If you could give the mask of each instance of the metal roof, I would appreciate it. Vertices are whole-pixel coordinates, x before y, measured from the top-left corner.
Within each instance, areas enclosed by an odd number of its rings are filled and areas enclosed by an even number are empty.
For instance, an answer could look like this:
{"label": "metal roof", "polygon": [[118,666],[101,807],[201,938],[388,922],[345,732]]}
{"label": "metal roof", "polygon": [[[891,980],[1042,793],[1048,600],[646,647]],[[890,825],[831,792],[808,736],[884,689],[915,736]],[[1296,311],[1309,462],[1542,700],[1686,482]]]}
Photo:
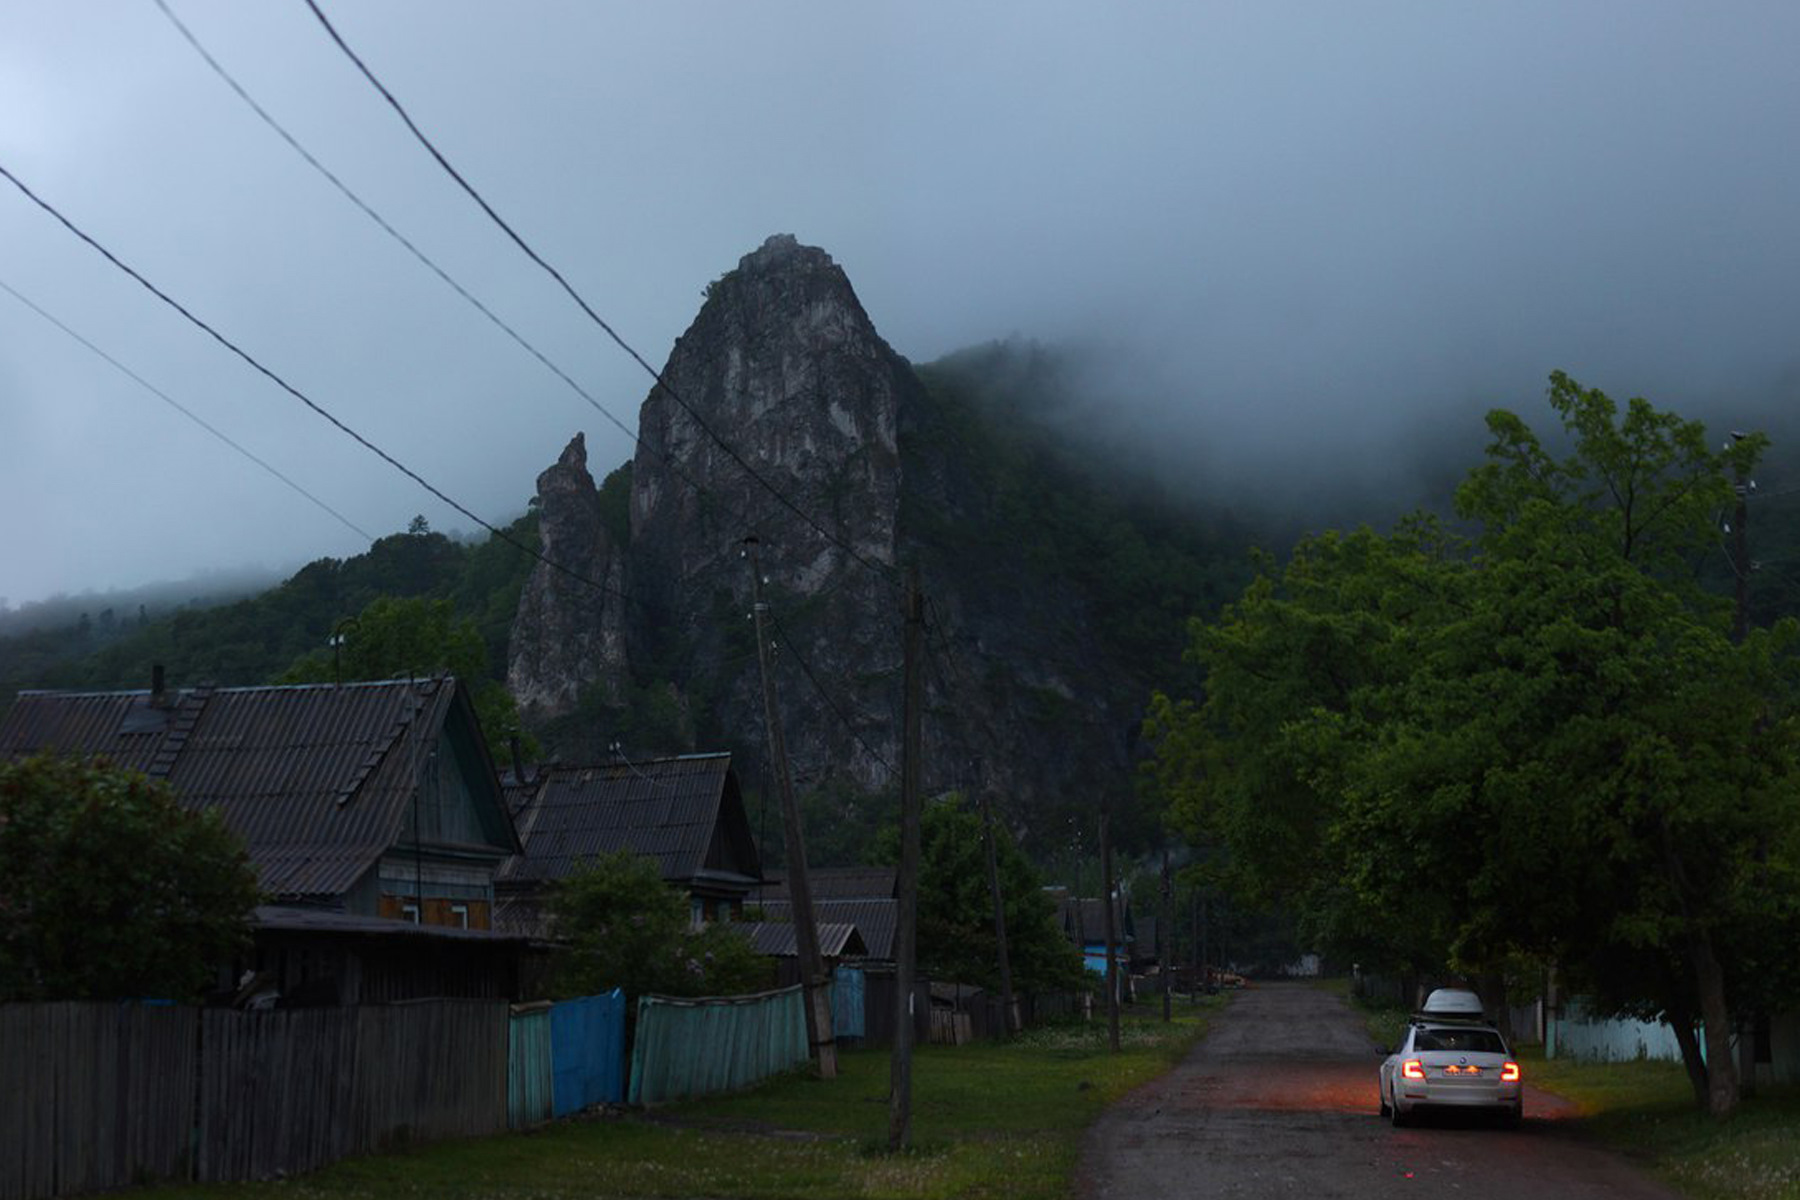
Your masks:
{"label": "metal roof", "polygon": [[254,908],[252,927],[264,931],[364,935],[378,937],[482,942],[521,943],[531,940],[521,933],[422,924],[396,919],[360,915],[334,910],[265,905]]}
{"label": "metal roof", "polygon": [[[410,802],[448,721],[463,721],[475,743],[482,744],[471,703],[453,678],[429,680],[185,690],[154,697],[147,691],[91,693],[22,692],[0,727],[0,758],[17,758],[42,750],[98,756],[168,781],[186,807],[216,809],[244,840],[265,892],[281,899],[330,898],[346,893],[401,836]],[[500,806],[497,780],[490,785],[494,805]],[[508,829],[499,845],[517,847]]]}
{"label": "metal roof", "polygon": [[[852,900],[816,900],[813,906],[816,921],[821,928],[828,923],[852,924],[857,928],[867,948],[868,957],[879,959],[892,959],[897,922],[898,902],[892,899],[872,898]],[[785,923],[791,920],[792,904],[787,901],[766,901],[759,904],[771,923]]]}
{"label": "metal roof", "polygon": [[[741,930],[749,936],[752,947],[757,953],[774,957],[796,957],[798,953],[796,931],[791,922],[765,921],[734,925],[730,928]],[[869,953],[856,926],[849,923],[827,922],[816,926],[821,955],[828,958],[859,957]]]}
{"label": "metal roof", "polygon": [[[809,890],[813,900],[891,898],[897,897],[897,868],[892,866],[854,866],[833,868],[809,868],[808,873]],[[783,872],[770,872],[765,874],[765,882],[752,896],[752,900],[790,901],[787,873]]]}
{"label": "metal roof", "polygon": [[657,859],[665,881],[688,883],[709,880],[742,885],[760,878],[760,865],[729,754],[719,753],[590,766],[545,765],[525,788],[508,788],[509,799],[524,796],[514,813],[523,852],[505,861],[496,882],[524,886],[564,879],[593,857],[624,850]]}

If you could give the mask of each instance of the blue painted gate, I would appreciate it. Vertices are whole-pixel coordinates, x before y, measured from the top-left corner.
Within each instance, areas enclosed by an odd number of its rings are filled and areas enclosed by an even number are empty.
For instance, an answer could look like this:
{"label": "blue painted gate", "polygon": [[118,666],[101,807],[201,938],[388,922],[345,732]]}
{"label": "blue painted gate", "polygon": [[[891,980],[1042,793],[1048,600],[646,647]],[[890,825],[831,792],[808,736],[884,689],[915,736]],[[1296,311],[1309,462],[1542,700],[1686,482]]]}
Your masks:
{"label": "blue painted gate", "polygon": [[834,972],[833,1005],[833,1032],[835,1037],[860,1039],[866,1037],[865,1004],[865,976],[861,968],[839,965]]}
{"label": "blue painted gate", "polygon": [[620,1103],[624,1098],[625,1004],[623,992],[617,989],[605,994],[556,1003],[549,1012],[553,1078],[554,1116],[563,1117],[599,1103]]}

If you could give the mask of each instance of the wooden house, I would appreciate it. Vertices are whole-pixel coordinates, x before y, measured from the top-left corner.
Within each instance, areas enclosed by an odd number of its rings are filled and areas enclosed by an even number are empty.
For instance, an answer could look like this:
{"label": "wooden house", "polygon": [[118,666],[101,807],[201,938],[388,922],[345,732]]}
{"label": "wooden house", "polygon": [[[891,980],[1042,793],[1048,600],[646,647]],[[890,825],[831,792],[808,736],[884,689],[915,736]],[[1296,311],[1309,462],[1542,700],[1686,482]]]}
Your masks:
{"label": "wooden house", "polygon": [[520,847],[467,690],[454,679],[232,688],[165,689],[159,678],[148,692],[22,692],[0,726],[0,758],[16,758],[47,750],[106,759],[166,781],[188,807],[216,809],[243,840],[272,903],[475,930],[492,927],[495,871]]}
{"label": "wooden house", "polygon": [[546,765],[529,774],[517,769],[505,788],[522,847],[502,865],[498,878],[501,928],[537,935],[547,932],[545,915],[550,889],[596,857],[623,850],[655,859],[665,880],[688,896],[694,926],[741,917],[746,895],[762,878],[761,864],[729,753],[711,753],[591,766]]}

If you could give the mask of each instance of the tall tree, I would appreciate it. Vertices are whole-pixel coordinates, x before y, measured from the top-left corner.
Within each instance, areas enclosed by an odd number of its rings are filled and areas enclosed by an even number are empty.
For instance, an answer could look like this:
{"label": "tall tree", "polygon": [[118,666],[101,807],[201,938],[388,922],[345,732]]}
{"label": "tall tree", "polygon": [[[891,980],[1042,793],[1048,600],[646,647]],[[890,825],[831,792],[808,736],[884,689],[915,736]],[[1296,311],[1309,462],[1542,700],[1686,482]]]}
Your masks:
{"label": "tall tree", "polygon": [[1556,374],[1549,395],[1573,449],[1558,460],[1513,413],[1491,413],[1489,459],[1458,491],[1458,513],[1480,531],[1465,545],[1417,522],[1391,535],[1325,535],[1303,544],[1284,572],[1269,570],[1216,625],[1197,629],[1195,653],[1210,672],[1204,704],[1156,706],[1161,762],[1188,826],[1223,837],[1244,873],[1265,888],[1293,887],[1320,930],[1359,928],[1393,959],[1421,965],[1435,952],[1466,970],[1480,970],[1519,952],[1551,955],[1595,975],[1628,960],[1641,966],[1607,988],[1613,1001],[1700,1023],[1708,1046],[1683,1038],[1709,1110],[1729,1112],[1738,1093],[1730,1051],[1731,981],[1747,977],[1745,953],[1771,937],[1790,956],[1800,927],[1788,881],[1795,870],[1797,633],[1791,622],[1732,641],[1728,605],[1695,585],[1697,556],[1718,551],[1717,515],[1763,446],[1754,436],[1711,452],[1702,427],[1634,399],[1622,414],[1607,396]]}

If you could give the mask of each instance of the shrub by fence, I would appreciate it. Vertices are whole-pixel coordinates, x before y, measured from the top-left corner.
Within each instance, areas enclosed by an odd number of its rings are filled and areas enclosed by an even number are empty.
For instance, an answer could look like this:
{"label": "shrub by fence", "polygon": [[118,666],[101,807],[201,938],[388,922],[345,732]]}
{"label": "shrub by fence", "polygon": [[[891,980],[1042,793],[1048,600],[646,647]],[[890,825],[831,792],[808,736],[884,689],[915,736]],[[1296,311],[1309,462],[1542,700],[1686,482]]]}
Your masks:
{"label": "shrub by fence", "polygon": [[749,996],[693,999],[640,996],[629,1092],[631,1103],[653,1103],[740,1089],[808,1061],[809,1051],[801,990],[798,986]]}

